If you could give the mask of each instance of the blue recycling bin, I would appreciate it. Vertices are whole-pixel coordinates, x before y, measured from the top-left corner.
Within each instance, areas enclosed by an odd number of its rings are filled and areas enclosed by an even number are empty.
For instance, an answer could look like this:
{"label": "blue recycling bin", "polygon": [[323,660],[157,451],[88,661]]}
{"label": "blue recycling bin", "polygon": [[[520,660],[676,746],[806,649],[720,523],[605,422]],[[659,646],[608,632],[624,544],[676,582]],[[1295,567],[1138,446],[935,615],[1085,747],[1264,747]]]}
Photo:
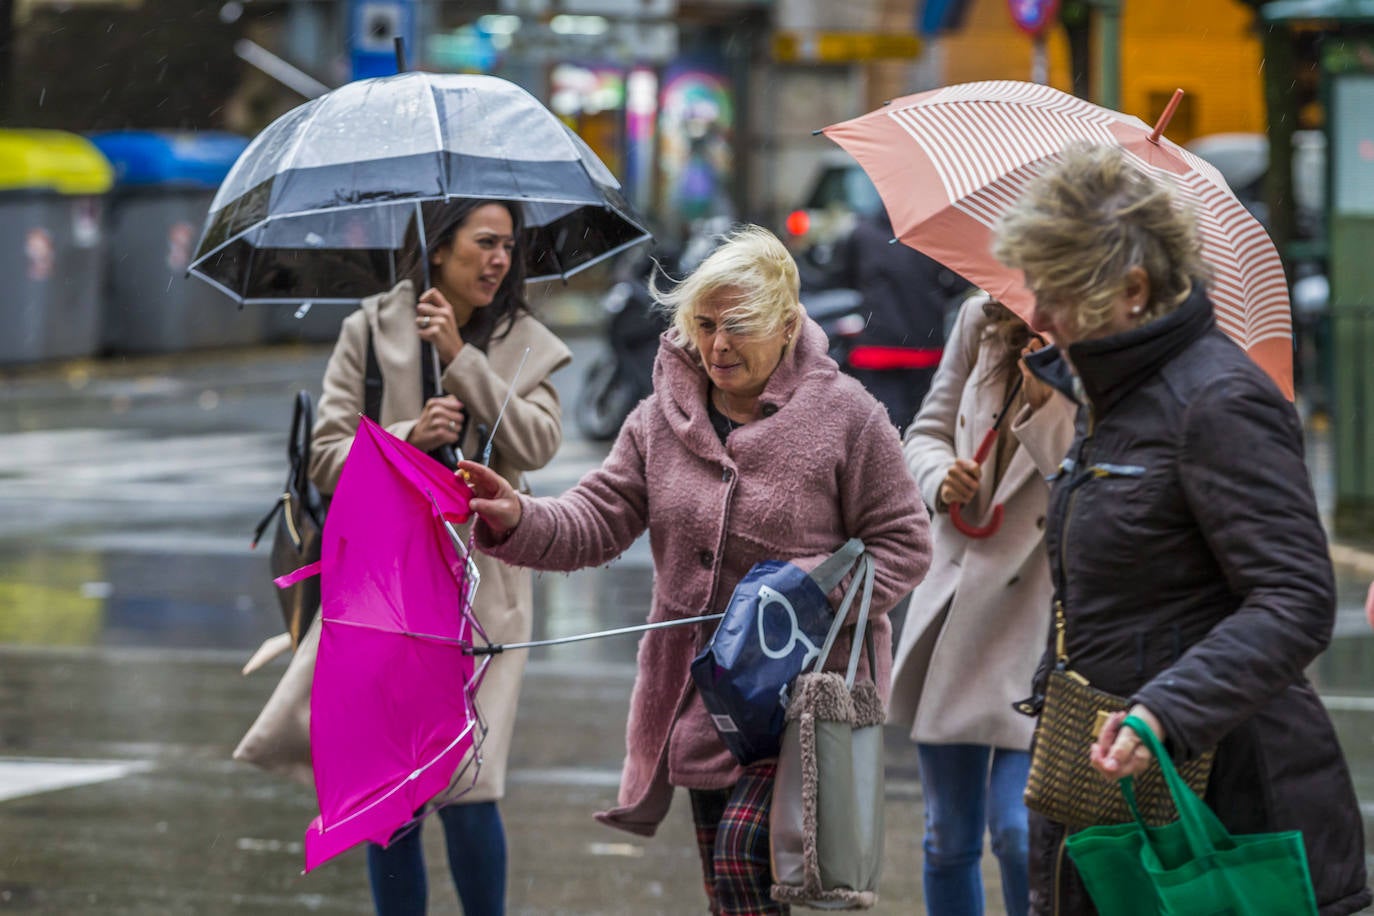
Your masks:
{"label": "blue recycling bin", "polygon": [[217,187],[250,141],[225,132],[120,131],[94,134],[89,138],[114,166],[115,178],[108,218],[107,288],[101,348],[110,353],[163,353],[254,344],[262,341],[265,318],[260,310],[243,308],[210,286],[185,274]]}
{"label": "blue recycling bin", "polygon": [[105,241],[102,214],[112,177],[111,165],[95,147],[79,135],[53,130],[0,130],[0,276],[5,277],[5,294],[0,300],[0,366],[93,355],[99,346]]}

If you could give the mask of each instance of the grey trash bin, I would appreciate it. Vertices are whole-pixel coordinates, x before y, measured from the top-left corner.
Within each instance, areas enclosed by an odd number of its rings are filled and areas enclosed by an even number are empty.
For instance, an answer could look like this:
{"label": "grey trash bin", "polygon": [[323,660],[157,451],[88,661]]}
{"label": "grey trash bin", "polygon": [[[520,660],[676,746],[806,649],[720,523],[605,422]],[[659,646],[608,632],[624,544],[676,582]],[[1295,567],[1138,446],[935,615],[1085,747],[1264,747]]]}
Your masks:
{"label": "grey trash bin", "polygon": [[226,295],[185,274],[216,189],[249,141],[224,132],[119,131],[92,135],[91,139],[115,167],[115,186],[110,198],[108,224],[107,284],[102,345],[105,351],[120,353],[159,353],[256,344],[263,339],[264,315],[259,309],[242,309]]}
{"label": "grey trash bin", "polygon": [[0,130],[0,275],[6,279],[6,293],[0,300],[0,366],[93,355],[99,347],[105,239],[101,214],[112,179],[112,169],[99,150],[79,135],[49,130]]}

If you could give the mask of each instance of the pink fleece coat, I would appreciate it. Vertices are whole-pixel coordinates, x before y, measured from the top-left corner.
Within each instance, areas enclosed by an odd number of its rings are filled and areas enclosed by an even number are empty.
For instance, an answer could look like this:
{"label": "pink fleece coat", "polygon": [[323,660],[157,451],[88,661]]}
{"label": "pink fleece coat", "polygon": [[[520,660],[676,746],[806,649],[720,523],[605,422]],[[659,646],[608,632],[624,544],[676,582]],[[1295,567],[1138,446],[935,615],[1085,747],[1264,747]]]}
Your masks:
{"label": "pink fleece coat", "polygon": [[[919,582],[931,561],[927,515],[884,408],[828,358],[825,333],[809,319],[760,395],[760,419],[734,430],[723,445],[707,417],[708,380],[697,356],[665,333],[654,369],[654,392],[631,413],[606,461],[560,498],[523,498],[522,522],[498,545],[480,523],[477,543],[507,562],[549,570],[569,570],[606,563],[629,547],[647,528],[656,572],[650,622],[722,612],[736,584],[755,563],[769,559],[788,560],[809,571],[851,536],[862,538],[875,559],[876,579],[871,611],[878,663],[874,678],[886,699],[891,667],[891,629],[886,611]],[[640,642],[618,808],[596,815],[602,823],[651,836],[668,810],[674,786],[705,789],[732,786],[742,772],[713,729],[690,678],[689,664],[711,633],[710,625],[649,631]],[[848,632],[830,657],[835,668],[848,661]]]}

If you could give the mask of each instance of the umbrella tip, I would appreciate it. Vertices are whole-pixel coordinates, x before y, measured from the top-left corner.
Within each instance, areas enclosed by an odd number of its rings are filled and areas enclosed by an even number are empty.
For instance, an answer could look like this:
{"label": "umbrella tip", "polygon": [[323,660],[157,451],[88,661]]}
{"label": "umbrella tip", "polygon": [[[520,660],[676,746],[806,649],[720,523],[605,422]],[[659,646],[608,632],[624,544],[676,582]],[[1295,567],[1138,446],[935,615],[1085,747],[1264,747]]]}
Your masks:
{"label": "umbrella tip", "polygon": [[889,98],[882,102],[882,107],[888,106],[892,103],[893,99]]}
{"label": "umbrella tip", "polygon": [[896,236],[888,240],[888,245],[893,245],[898,244],[900,240]]}
{"label": "umbrella tip", "polygon": [[1184,89],[1177,88],[1169,102],[1162,113],[1148,138],[1151,143],[1158,145],[1159,140],[1174,114],[1184,94]]}
{"label": "umbrella tip", "polygon": [[820,135],[824,132],[824,128],[820,128],[811,130],[811,135],[814,136]]}

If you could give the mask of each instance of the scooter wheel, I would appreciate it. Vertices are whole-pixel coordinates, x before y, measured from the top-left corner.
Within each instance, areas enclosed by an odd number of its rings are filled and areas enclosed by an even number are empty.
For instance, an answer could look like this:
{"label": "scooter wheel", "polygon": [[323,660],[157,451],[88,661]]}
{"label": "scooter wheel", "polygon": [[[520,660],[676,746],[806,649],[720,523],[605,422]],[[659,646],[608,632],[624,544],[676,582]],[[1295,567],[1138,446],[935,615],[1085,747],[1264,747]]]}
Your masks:
{"label": "scooter wheel", "polygon": [[612,358],[604,356],[595,359],[589,366],[575,410],[576,423],[584,436],[594,441],[607,441],[613,439],[637,401],[631,382],[622,375]]}

